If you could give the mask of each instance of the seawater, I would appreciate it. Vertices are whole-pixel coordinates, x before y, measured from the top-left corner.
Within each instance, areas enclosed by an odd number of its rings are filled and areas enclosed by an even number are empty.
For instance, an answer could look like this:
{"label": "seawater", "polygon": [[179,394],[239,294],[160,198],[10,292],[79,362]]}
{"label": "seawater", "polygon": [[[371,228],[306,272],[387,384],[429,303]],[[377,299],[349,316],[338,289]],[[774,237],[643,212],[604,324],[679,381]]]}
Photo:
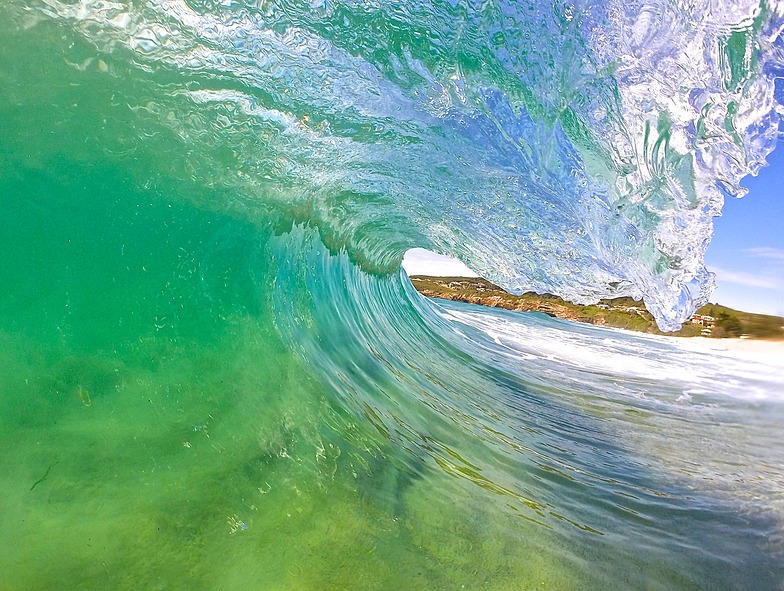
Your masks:
{"label": "seawater", "polygon": [[[2,340],[3,543],[4,587],[11,589],[85,588],[242,589],[460,589],[629,589],[775,589],[781,583],[782,491],[780,428],[784,415],[781,366],[692,351],[671,340],[567,323],[536,314],[518,314],[420,298],[404,278],[369,280],[315,246],[310,263],[337,265],[375,294],[394,293],[420,314],[405,325],[374,314],[363,301],[347,307],[345,286],[295,304],[288,289],[223,308],[212,297],[190,303],[177,325],[160,316],[143,331],[123,308],[128,301],[94,285],[96,301],[83,312],[63,294],[40,296],[35,320],[16,313]],[[308,333],[270,323],[269,306],[296,305],[295,323]],[[140,266],[134,288],[161,288]],[[124,325],[107,335],[106,315]],[[132,252],[118,252],[110,267]],[[306,264],[299,279],[312,277]],[[47,313],[58,320],[47,327]]]}
{"label": "seawater", "polygon": [[644,297],[663,327],[673,327],[707,297],[713,280],[702,264],[713,217],[744,174],[756,172],[774,143],[778,127],[782,8],[778,3],[691,4],[413,3],[134,2],[11,0],[0,7],[0,302],[0,589],[778,589],[782,582],[782,372],[779,364],[697,352],[683,342],[429,300],[416,293],[399,267],[405,249],[419,245],[458,255],[510,289],[547,289],[581,300],[624,294]]}

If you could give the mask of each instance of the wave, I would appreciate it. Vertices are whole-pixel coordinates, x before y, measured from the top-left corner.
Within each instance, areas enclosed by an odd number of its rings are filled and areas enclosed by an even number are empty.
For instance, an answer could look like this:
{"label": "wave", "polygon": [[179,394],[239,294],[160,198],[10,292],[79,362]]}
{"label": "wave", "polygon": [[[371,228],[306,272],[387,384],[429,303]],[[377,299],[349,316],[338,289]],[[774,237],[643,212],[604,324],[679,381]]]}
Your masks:
{"label": "wave", "polygon": [[780,587],[781,459],[774,437],[781,419],[778,370],[752,376],[656,339],[425,300],[411,286],[399,263],[412,246],[450,254],[511,291],[548,291],[579,302],[624,295],[643,298],[663,329],[674,329],[708,298],[713,282],[702,260],[725,195],[741,194],[740,178],[757,172],[775,144],[780,114],[784,4],[738,3],[355,2],[8,0],[0,9],[0,192],[3,203],[0,320],[0,440],[10,456],[0,481],[9,501],[0,510],[0,556],[10,565],[8,588],[47,588],[53,579],[73,588],[272,588],[639,588]]}
{"label": "wave", "polygon": [[699,2],[682,7],[664,2],[465,5],[457,3],[386,4],[325,2],[311,7],[283,3],[167,1],[151,3],[41,0],[33,3],[11,2],[6,8],[12,34],[34,35],[50,26],[65,36],[55,48],[74,69],[73,76],[108,89],[123,86],[122,99],[95,104],[109,124],[132,120],[118,135],[119,146],[90,146],[118,157],[138,149],[147,155],[146,167],[136,173],[164,186],[171,179],[226,193],[210,206],[254,219],[267,217],[316,225],[331,248],[347,250],[366,270],[389,272],[398,266],[405,250],[417,246],[456,256],[484,276],[512,291],[548,291],[581,303],[621,295],[643,298],[663,329],[674,329],[708,298],[714,283],[702,260],[725,195],[741,194],[740,178],[757,172],[776,142],[780,109],[775,86],[782,67],[780,4]]}

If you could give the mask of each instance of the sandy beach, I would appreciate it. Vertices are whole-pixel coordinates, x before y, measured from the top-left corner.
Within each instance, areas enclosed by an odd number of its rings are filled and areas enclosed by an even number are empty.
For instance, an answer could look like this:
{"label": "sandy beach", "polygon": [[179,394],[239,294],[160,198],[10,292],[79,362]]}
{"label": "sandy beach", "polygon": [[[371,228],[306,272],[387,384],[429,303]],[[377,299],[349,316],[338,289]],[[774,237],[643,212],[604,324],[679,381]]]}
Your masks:
{"label": "sandy beach", "polygon": [[736,338],[716,339],[700,337],[686,338],[671,337],[678,346],[695,351],[716,354],[737,359],[753,361],[784,367],[784,341],[776,341],[756,339],[744,339]]}

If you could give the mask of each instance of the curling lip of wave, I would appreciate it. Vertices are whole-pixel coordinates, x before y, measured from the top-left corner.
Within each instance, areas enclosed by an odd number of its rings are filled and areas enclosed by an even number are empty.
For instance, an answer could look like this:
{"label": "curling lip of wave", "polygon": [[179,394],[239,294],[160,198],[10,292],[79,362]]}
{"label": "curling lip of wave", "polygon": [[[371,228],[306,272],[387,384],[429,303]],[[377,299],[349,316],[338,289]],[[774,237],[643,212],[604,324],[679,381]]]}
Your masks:
{"label": "curling lip of wave", "polygon": [[317,225],[330,246],[345,249],[370,269],[390,269],[409,247],[420,246],[456,256],[482,275],[512,291],[548,291],[580,303],[621,295],[642,297],[662,328],[674,329],[707,299],[714,283],[702,260],[725,192],[740,192],[739,179],[757,170],[775,143],[780,109],[774,98],[776,80],[783,67],[782,3],[702,2],[684,8],[664,3],[607,2],[603,5],[534,3],[538,20],[513,2],[479,8],[454,4],[324,4],[313,9],[282,3],[220,5],[169,0],[146,4],[43,0],[37,3],[11,2],[11,9],[64,22],[101,54],[102,72],[114,75],[113,61],[130,60],[123,74],[140,78],[143,90],[128,100],[158,119],[146,133],[166,132],[183,145],[183,157],[162,157],[158,176],[193,177],[197,183],[228,188],[240,196],[227,206],[254,218],[272,207],[280,216]]}

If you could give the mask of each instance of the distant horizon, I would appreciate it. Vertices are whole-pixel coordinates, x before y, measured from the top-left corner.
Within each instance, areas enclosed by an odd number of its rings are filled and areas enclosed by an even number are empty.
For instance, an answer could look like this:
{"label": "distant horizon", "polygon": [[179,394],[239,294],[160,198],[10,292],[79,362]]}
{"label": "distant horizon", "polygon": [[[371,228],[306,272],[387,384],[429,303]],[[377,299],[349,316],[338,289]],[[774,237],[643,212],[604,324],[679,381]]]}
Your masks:
{"label": "distant horizon", "polygon": [[[478,274],[468,267],[460,260],[420,248],[408,250],[405,256],[402,265],[409,277],[416,276],[466,278],[481,278],[491,281]],[[784,313],[774,313],[766,311],[759,311],[727,302],[720,301],[712,296],[707,304],[717,305],[743,312],[766,315],[784,318]],[[714,295],[720,290],[714,290]]]}
{"label": "distant horizon", "polygon": [[[477,274],[469,275],[431,275],[424,273],[418,273],[408,274],[409,278],[422,277],[427,277],[434,278],[439,277],[443,278],[445,277],[457,279],[472,279],[479,278],[491,281]],[[709,300],[706,305],[720,306],[741,312],[754,314],[771,316],[784,319],[784,316],[777,314],[770,314],[759,312],[755,312],[731,306],[719,301],[711,301]],[[522,293],[539,293],[532,290],[527,291]],[[629,296],[617,296],[620,297],[631,297]],[[610,300],[614,298],[606,298]]]}

